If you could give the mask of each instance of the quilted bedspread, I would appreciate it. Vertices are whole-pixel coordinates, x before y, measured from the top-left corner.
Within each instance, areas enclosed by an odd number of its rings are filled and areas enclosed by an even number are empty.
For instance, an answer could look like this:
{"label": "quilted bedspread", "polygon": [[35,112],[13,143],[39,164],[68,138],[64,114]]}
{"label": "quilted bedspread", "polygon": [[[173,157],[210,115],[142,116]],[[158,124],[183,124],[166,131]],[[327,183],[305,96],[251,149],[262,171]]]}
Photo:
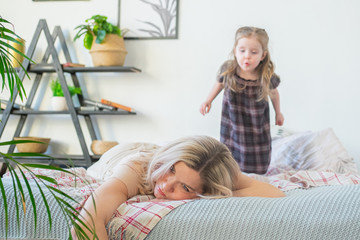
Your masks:
{"label": "quilted bedspread", "polygon": [[360,239],[360,185],[348,185],[344,186],[328,186],[306,189],[298,189],[287,192],[287,197],[279,199],[261,198],[232,198],[217,200],[199,200],[188,203],[179,207],[163,218],[148,235],[147,239],[245,239],[272,239],[276,240],[287,239],[342,239],[353,240]]}
{"label": "quilted bedspread", "polygon": [[[114,213],[113,217],[107,226],[108,232],[111,239],[253,239],[360,239],[360,176],[347,174],[339,174],[331,172],[303,171],[293,171],[283,172],[273,169],[271,176],[248,175],[260,180],[268,182],[285,191],[288,197],[278,199],[264,198],[234,198],[211,200],[173,201],[154,201],[151,196],[138,196],[121,205]],[[56,208],[54,202],[49,198],[52,211],[53,227],[49,232],[47,215],[44,208],[39,208],[38,215],[41,216],[36,231],[33,229],[32,212],[29,208],[26,216],[20,215],[21,229],[17,228],[16,221],[13,215],[10,224],[8,238],[68,239],[68,222],[61,214],[60,209]],[[58,180],[60,188],[68,193],[81,203],[85,200],[94,189],[102,183],[86,175],[86,171],[82,168],[74,169],[83,179],[75,179],[62,173],[54,173],[50,171],[41,172],[41,174],[54,177]],[[4,219],[2,201],[0,201],[0,238],[4,238]],[[12,185],[8,176],[4,176],[3,180],[8,196],[12,194]],[[40,194],[35,194],[38,202],[42,202]],[[82,204],[78,204],[74,207],[80,208]],[[90,184],[84,184],[84,178]],[[14,207],[10,202],[10,209]]]}

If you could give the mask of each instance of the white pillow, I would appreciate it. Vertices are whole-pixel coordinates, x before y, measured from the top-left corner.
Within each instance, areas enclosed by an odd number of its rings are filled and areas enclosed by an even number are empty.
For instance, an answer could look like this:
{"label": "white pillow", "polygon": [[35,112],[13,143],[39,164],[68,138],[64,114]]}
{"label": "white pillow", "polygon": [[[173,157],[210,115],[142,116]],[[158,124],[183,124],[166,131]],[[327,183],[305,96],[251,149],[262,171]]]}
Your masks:
{"label": "white pillow", "polygon": [[286,169],[292,168],[298,170],[310,170],[329,171],[341,173],[349,173],[356,174],[358,171],[355,163],[331,128],[330,128],[315,132],[308,131],[306,132],[295,133],[289,136],[283,137],[273,138],[272,145],[272,157],[270,166],[275,167],[280,167]]}

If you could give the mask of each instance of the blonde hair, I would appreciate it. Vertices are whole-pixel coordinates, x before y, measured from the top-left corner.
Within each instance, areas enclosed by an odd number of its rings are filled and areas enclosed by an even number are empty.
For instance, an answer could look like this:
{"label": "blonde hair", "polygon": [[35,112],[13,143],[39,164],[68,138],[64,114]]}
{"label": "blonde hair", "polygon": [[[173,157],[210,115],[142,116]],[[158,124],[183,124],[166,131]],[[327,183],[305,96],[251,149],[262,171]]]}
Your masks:
{"label": "blonde hair", "polygon": [[263,60],[259,64],[256,68],[260,76],[260,91],[258,97],[258,101],[263,100],[268,100],[268,96],[271,94],[270,90],[271,78],[273,77],[274,73],[275,66],[271,60],[270,55],[268,48],[269,37],[265,30],[258,28],[245,26],[247,27],[242,27],[237,30],[235,36],[235,40],[232,52],[233,58],[225,63],[225,69],[219,70],[221,71],[220,76],[224,77],[224,83],[225,87],[229,87],[232,91],[236,92],[241,91],[246,88],[246,86],[240,87],[237,83],[235,75],[238,68],[238,64],[235,55],[236,47],[240,38],[248,38],[252,37],[256,38],[261,45],[263,50],[266,54]]}
{"label": "blonde hair", "polygon": [[239,166],[233,158],[231,153],[226,146],[214,138],[207,136],[193,136],[179,139],[159,149],[154,155],[149,165],[146,178],[145,191],[146,194],[152,194],[155,183],[158,179],[166,174],[173,165],[180,161],[184,162],[189,168],[193,169],[199,173],[202,180],[202,184],[203,188],[200,197],[215,198],[232,196],[232,191],[236,184],[239,171]]}

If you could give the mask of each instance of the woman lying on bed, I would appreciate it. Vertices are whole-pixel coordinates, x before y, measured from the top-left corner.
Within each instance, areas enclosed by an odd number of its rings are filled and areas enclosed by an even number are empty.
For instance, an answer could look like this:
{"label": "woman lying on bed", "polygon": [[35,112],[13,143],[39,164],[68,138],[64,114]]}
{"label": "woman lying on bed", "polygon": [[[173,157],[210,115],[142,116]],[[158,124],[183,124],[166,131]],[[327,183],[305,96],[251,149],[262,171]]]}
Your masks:
{"label": "woman lying on bed", "polygon": [[[215,139],[207,136],[193,136],[178,140],[152,151],[140,151],[137,158],[127,158],[117,159],[118,163],[112,171],[112,175],[97,189],[92,197],[87,200],[80,214],[89,225],[95,227],[96,233],[99,239],[108,239],[105,226],[112,216],[113,212],[123,203],[133,196],[140,194],[151,194],[161,200],[179,200],[199,198],[247,197],[281,197],[285,196],[284,192],[269,184],[258,181],[242,174],[236,162],[227,147]],[[88,236],[92,236],[87,229],[82,227]],[[73,228],[73,237],[76,238],[75,234]],[[94,200],[96,204],[96,211],[94,205]]]}

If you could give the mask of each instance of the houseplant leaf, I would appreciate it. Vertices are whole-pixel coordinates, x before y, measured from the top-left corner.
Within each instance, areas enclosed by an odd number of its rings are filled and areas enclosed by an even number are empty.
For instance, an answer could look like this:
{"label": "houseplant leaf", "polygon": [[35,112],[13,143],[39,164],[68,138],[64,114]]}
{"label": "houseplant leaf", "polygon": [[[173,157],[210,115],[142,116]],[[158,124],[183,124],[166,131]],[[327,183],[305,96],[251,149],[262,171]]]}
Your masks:
{"label": "houseplant leaf", "polygon": [[[10,50],[14,51],[33,63],[35,63],[23,53],[15,48],[7,42],[16,43],[22,45],[24,44],[16,39],[22,39],[7,26],[12,26],[12,24],[4,18],[0,17],[0,73],[2,80],[2,90],[4,90],[5,84],[5,79],[8,78],[8,86],[11,98],[12,100],[14,90],[14,86],[16,86],[20,97],[22,101],[26,97],[26,93],[21,80],[18,75],[11,63],[12,58],[14,57]],[[30,78],[27,72],[24,68],[20,62],[20,66],[24,71],[27,77]],[[19,62],[18,60],[15,61]]]}
{"label": "houseplant leaf", "polygon": [[[51,81],[50,87],[53,93],[53,96],[64,96],[64,95],[59,79],[54,79],[56,80]],[[81,88],[79,88],[72,86],[68,86],[68,90],[69,90],[71,96],[74,96],[76,94],[82,94]]]}
{"label": "houseplant leaf", "polygon": [[119,37],[123,37],[122,32],[119,27],[116,26],[108,22],[107,21],[107,17],[102,15],[93,15],[92,17],[85,20],[86,24],[81,24],[74,28],[77,32],[73,40],[74,41],[75,41],[85,34],[83,43],[85,48],[89,50],[91,49],[93,42],[93,37],[96,36],[96,43],[101,44],[104,40],[107,34],[115,34],[119,36]]}
{"label": "houseplant leaf", "polygon": [[86,49],[90,50],[92,46],[94,35],[89,32],[86,32],[85,36],[84,37],[84,45]]}

